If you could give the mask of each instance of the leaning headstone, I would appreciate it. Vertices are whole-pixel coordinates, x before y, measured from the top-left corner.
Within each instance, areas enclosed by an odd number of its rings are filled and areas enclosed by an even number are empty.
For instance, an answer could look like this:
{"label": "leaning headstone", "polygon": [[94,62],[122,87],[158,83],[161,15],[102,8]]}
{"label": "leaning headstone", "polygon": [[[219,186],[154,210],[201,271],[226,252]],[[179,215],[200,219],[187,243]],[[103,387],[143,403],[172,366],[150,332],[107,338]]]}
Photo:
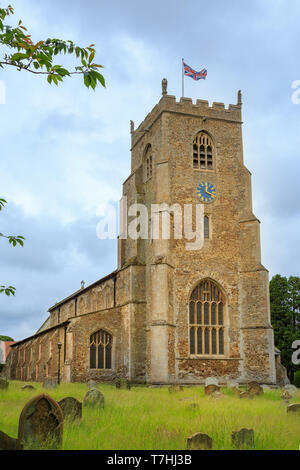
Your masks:
{"label": "leaning headstone", "polygon": [[220,387],[216,385],[212,384],[211,385],[205,386],[205,395],[211,395],[215,392],[220,391]]}
{"label": "leaning headstone", "polygon": [[248,383],[248,390],[251,395],[259,395],[264,394],[264,390],[262,386],[258,383],[253,381],[253,382]]}
{"label": "leaning headstone", "polygon": [[30,391],[31,390],[36,390],[36,389],[33,385],[27,384],[23,386],[22,385],[21,390],[25,391],[28,390]]}
{"label": "leaning headstone", "polygon": [[19,440],[17,439],[12,438],[6,434],[4,432],[0,431],[0,450],[22,450],[23,447],[22,446]]}
{"label": "leaning headstone", "polygon": [[81,419],[82,415],[82,403],[78,401],[78,400],[72,397],[67,397],[58,402],[58,403],[62,410],[64,418],[67,418],[71,420]]}
{"label": "leaning headstone", "polygon": [[46,378],[43,382],[43,388],[48,389],[53,389],[57,387],[57,380],[52,378]]}
{"label": "leaning headstone", "polygon": [[233,446],[238,448],[249,447],[254,447],[254,429],[249,429],[243,428],[238,431],[234,432],[232,432],[232,442]]}
{"label": "leaning headstone", "polygon": [[300,413],[300,404],[289,404],[287,408],[287,412]]}
{"label": "leaning headstone", "polygon": [[203,433],[195,433],[187,439],[187,449],[190,450],[211,450],[212,448],[212,438],[207,435]]}
{"label": "leaning headstone", "polygon": [[46,394],[41,394],[29,401],[22,410],[19,421],[19,425],[18,438],[22,445],[25,444],[30,447],[38,448],[57,449],[57,447],[61,445],[63,433],[63,414],[61,408],[55,400]]}
{"label": "leaning headstone", "polygon": [[217,378],[215,377],[208,377],[207,379],[206,377],[205,383],[205,387],[209,386],[210,385],[220,386],[219,385],[219,383]]}
{"label": "leaning headstone", "polygon": [[95,389],[90,389],[86,394],[83,401],[83,406],[98,406],[102,408],[104,407],[104,397],[103,395],[99,390]]}
{"label": "leaning headstone", "polygon": [[4,377],[0,377],[0,389],[8,389],[9,384],[8,380]]}

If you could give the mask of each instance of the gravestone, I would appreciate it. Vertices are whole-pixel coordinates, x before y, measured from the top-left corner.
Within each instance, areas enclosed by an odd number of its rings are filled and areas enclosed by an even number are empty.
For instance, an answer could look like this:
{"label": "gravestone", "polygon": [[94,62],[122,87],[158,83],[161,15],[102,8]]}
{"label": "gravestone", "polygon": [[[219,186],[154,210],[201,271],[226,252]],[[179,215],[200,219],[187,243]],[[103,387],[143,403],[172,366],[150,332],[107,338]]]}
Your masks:
{"label": "gravestone", "polygon": [[57,380],[53,378],[46,378],[43,382],[43,388],[48,389],[53,389],[57,387]]}
{"label": "gravestone", "polygon": [[77,419],[81,419],[82,415],[82,403],[80,402],[76,399],[72,397],[67,397],[58,402],[58,403],[62,410],[64,419],[65,418],[67,418],[73,421]]}
{"label": "gravestone", "polygon": [[83,401],[83,406],[98,406],[102,408],[104,407],[104,397],[102,393],[98,390],[94,388],[94,389],[89,390],[86,394]]}
{"label": "gravestone", "polygon": [[254,429],[249,429],[243,428],[238,431],[234,432],[232,432],[232,444],[233,446],[238,448],[249,447],[254,447]]}
{"label": "gravestone", "polygon": [[205,386],[205,395],[211,395],[215,392],[220,391],[220,387],[216,385],[212,384],[211,385]]}
{"label": "gravestone", "polygon": [[187,439],[187,449],[190,450],[211,450],[212,448],[212,438],[207,435],[203,433],[195,433]]}
{"label": "gravestone", "polygon": [[0,450],[22,450],[22,446],[19,440],[17,439],[12,438],[6,434],[4,432],[0,431]]}
{"label": "gravestone", "polygon": [[218,387],[219,385],[218,379],[215,377],[208,377],[207,379],[206,377],[205,383],[205,387],[209,386],[210,385],[214,385]]}
{"label": "gravestone", "polygon": [[291,412],[300,414],[300,404],[289,404],[287,408],[287,412]]}
{"label": "gravestone", "polygon": [[29,384],[27,384],[23,386],[22,385],[21,390],[25,391],[27,390],[31,391],[29,390],[35,390],[37,389],[33,386]]}
{"label": "gravestone", "polygon": [[55,449],[62,443],[63,429],[63,414],[61,409],[57,402],[49,396],[45,394],[42,394],[35,397],[26,404],[21,413],[19,420],[19,425],[18,438],[22,445],[25,443],[31,446],[38,447],[43,446],[49,449]]}
{"label": "gravestone", "polygon": [[8,380],[4,377],[0,377],[0,389],[8,389],[9,384]]}
{"label": "gravestone", "polygon": [[262,386],[258,383],[253,381],[253,382],[248,383],[248,390],[251,395],[259,395],[264,394],[264,390]]}
{"label": "gravestone", "polygon": [[131,388],[131,386],[130,381],[125,378],[119,378],[115,380],[116,388],[119,389],[125,389],[130,390]]}
{"label": "gravestone", "polygon": [[291,384],[289,384],[284,387],[283,388],[283,393],[286,392],[290,395],[290,398],[294,398],[298,394],[298,390],[297,387]]}

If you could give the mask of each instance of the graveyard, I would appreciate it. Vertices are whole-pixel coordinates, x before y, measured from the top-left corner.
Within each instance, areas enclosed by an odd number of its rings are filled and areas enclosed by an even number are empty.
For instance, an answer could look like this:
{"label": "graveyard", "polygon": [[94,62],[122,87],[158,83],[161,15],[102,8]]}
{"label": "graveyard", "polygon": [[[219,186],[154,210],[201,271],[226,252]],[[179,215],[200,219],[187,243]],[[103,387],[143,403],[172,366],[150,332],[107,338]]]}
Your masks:
{"label": "graveyard", "polygon": [[[214,450],[248,449],[261,450],[298,450],[300,441],[300,417],[299,408],[290,405],[300,403],[300,390],[294,390],[293,396],[281,389],[271,389],[266,387],[251,395],[246,387],[214,389],[214,385],[205,386],[178,386],[154,387],[138,386],[124,387],[117,384],[108,384],[64,383],[45,388],[41,383],[13,381],[9,381],[8,388],[0,388],[0,431],[11,438],[15,439],[26,430],[26,413],[32,413],[32,404],[36,397],[40,396],[40,413],[46,403],[43,396],[50,397],[49,409],[53,406],[58,407],[57,422],[61,422],[57,436],[57,448],[63,450],[180,450],[193,449],[193,443],[199,439],[206,445]],[[30,440],[24,443],[24,449],[47,449],[47,445],[37,444]],[[68,414],[68,408],[73,411],[77,416]],[[287,412],[288,407],[292,408],[296,412]],[[43,419],[36,415],[33,420]]]}

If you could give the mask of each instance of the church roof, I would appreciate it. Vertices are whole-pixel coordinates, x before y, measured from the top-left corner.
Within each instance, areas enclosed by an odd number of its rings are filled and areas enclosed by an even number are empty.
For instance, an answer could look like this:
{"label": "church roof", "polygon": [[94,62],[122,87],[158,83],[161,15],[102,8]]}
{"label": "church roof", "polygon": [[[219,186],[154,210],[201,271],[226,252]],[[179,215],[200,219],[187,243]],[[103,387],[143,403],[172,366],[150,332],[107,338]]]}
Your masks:
{"label": "church roof", "polygon": [[117,269],[115,271],[91,284],[88,286],[84,288],[82,288],[76,291],[72,294],[60,301],[51,307],[50,307],[48,311],[50,312],[55,309],[59,307],[68,301],[74,299],[83,293],[84,293],[102,283],[110,279],[115,277],[117,273]]}

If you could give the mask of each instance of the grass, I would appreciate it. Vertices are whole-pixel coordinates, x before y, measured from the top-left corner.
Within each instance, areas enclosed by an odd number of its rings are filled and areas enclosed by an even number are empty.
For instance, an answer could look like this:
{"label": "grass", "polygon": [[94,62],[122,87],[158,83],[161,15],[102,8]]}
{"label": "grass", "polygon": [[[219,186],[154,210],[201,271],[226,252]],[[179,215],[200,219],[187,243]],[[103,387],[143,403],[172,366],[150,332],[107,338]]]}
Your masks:
{"label": "grass", "polygon": [[[62,450],[186,450],[186,438],[196,432],[203,432],[212,437],[214,450],[231,449],[231,433],[244,427],[255,429],[255,450],[298,450],[300,442],[300,415],[287,413],[280,397],[281,390],[265,390],[264,395],[249,399],[241,399],[232,394],[231,390],[223,389],[224,399],[214,399],[204,396],[204,387],[185,387],[183,392],[169,393],[168,388],[133,387],[129,390],[118,390],[112,385],[102,384],[98,386],[105,398],[105,409],[83,408],[82,421],[73,423],[65,421]],[[11,381],[8,390],[0,390],[0,430],[13,437],[17,438],[19,416],[26,402],[39,393],[47,393],[57,401],[67,396],[72,396],[82,401],[88,389],[86,384],[62,384],[54,390],[46,390],[38,383],[33,383],[37,390],[33,391],[21,391],[22,382]],[[290,401],[293,403],[300,402],[300,390],[298,396]],[[194,402],[199,407],[191,407]]]}

